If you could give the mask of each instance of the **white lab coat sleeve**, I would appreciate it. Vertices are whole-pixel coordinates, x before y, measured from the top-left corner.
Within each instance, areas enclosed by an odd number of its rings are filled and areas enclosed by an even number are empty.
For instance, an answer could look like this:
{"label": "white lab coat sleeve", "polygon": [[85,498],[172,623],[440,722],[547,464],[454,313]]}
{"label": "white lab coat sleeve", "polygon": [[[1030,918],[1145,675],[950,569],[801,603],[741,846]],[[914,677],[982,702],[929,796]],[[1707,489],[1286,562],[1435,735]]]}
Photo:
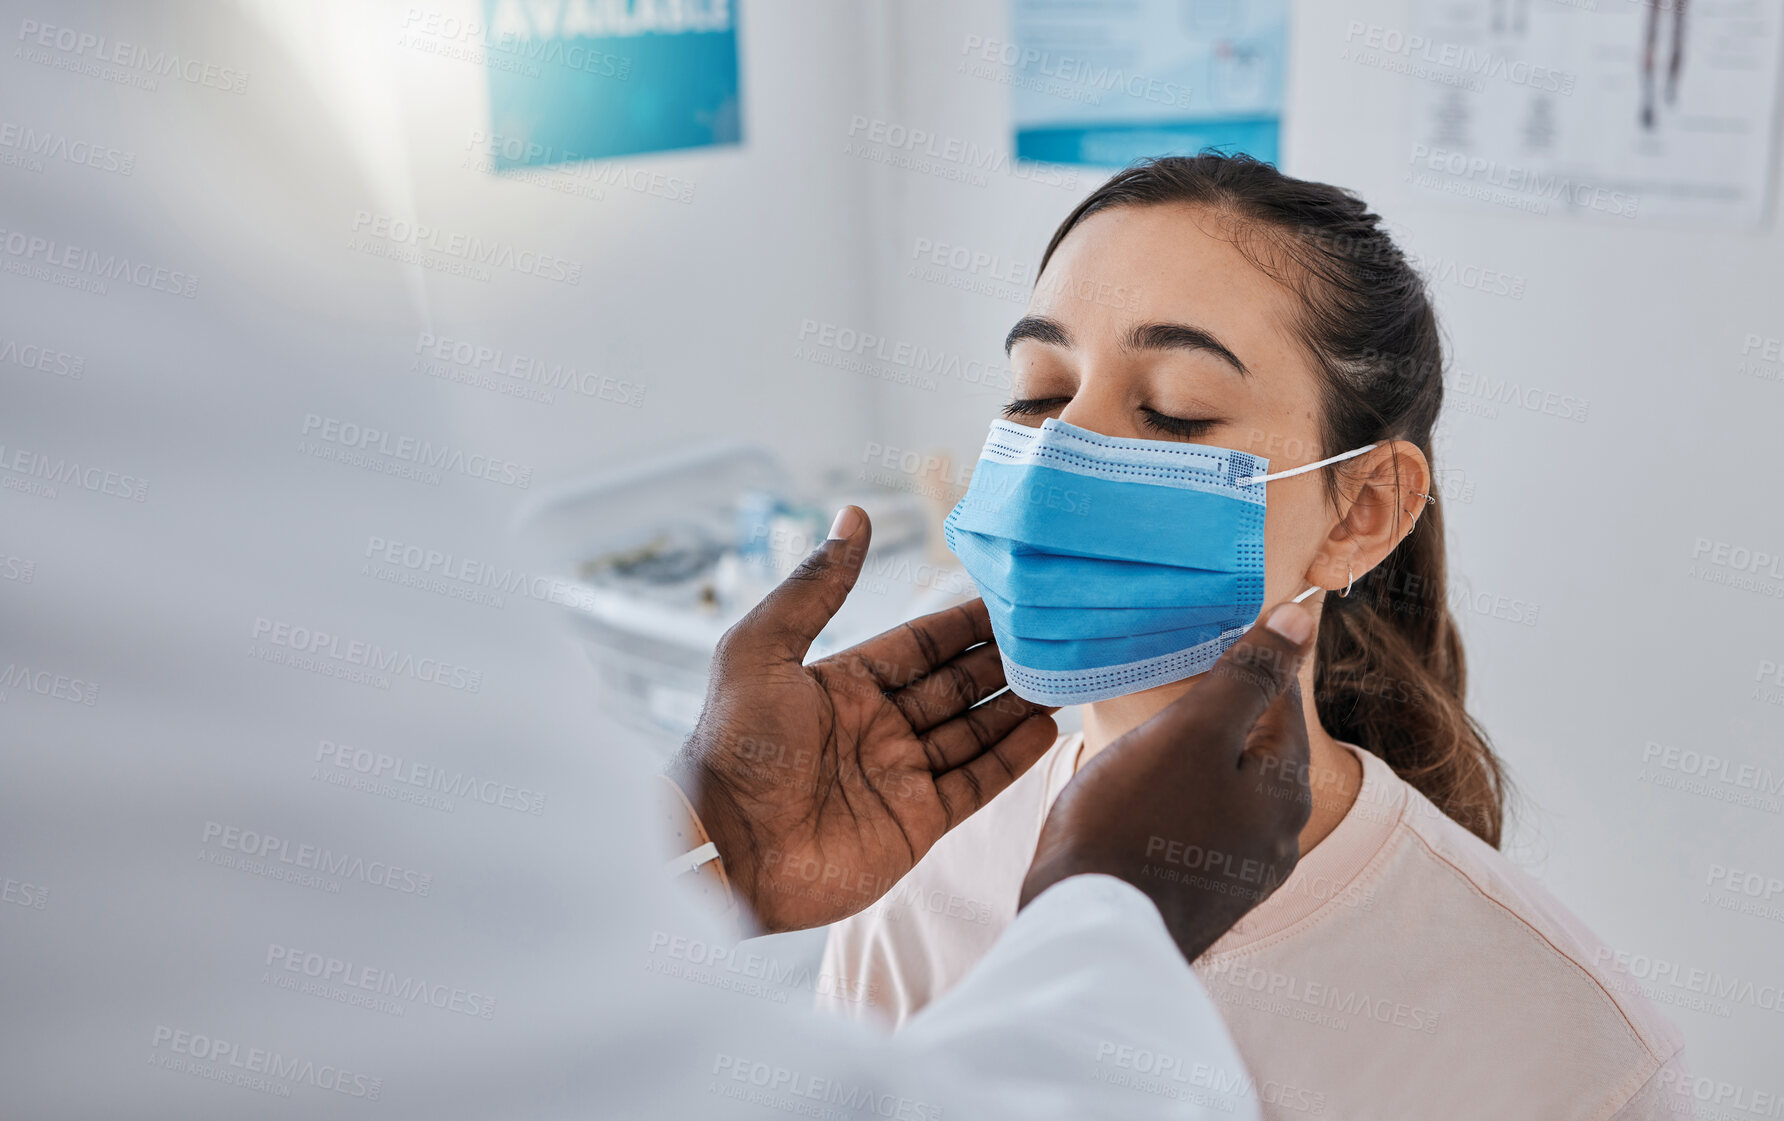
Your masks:
{"label": "white lab coat sleeve", "polygon": [[915,1049],[934,1074],[957,1081],[963,1095],[976,1099],[970,1115],[1033,1118],[1155,1118],[1256,1117],[1256,1098],[1235,1047],[1214,1003],[1173,942],[1152,902],[1132,886],[1110,876],[1076,876],[1051,887],[1028,905],[988,955],[962,982],[914,1018],[898,1038]]}
{"label": "white lab coat sleeve", "polygon": [[[881,1117],[917,1121],[1051,1121],[1256,1118],[1257,1098],[1216,1007],[1174,945],[1153,905],[1133,887],[1107,876],[1078,876],[1055,886],[1031,903],[977,967],[954,989],[891,1036],[870,1025],[828,1017],[779,992],[802,985],[749,943],[727,944],[706,909],[685,898],[658,899],[658,885],[640,883],[637,901],[661,907],[648,938],[629,936],[600,957],[608,977],[585,990],[592,1008],[623,1009],[623,1037],[610,1030],[584,1062],[601,1072],[600,1097],[612,1117]],[[569,1030],[549,1047],[567,1067],[581,1064],[561,1050]]]}
{"label": "white lab coat sleeve", "polygon": [[[1108,876],[1074,876],[1034,899],[964,981],[895,1034],[811,1009],[810,990],[823,984],[755,942],[730,943],[709,909],[654,872],[661,860],[604,859],[589,869],[603,884],[605,921],[592,923],[591,972],[573,999],[612,1021],[591,1037],[568,1024],[547,1047],[561,1065],[600,1071],[600,1098],[614,1117],[879,1117],[918,1121],[1048,1121],[1255,1118],[1256,1097],[1217,1009],[1177,949],[1151,901],[1131,886]],[[593,828],[608,838],[595,852],[613,856],[646,848],[637,839],[616,834],[637,804],[617,781],[605,788],[606,811]],[[576,1037],[583,1041],[582,1060],[563,1048]]]}

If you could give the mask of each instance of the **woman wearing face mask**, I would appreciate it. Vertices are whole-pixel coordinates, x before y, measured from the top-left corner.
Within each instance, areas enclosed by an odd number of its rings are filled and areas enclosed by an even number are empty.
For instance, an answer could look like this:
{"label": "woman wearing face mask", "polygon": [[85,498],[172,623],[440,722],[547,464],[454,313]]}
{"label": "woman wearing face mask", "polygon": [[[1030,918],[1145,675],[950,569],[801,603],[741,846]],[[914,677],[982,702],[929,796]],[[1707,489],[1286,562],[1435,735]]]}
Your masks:
{"label": "woman wearing face mask", "polygon": [[1046,815],[1068,781],[1108,743],[1180,696],[1266,605],[1305,593],[1320,622],[1315,656],[1303,666],[1314,804],[1295,871],[1281,886],[1262,882],[1247,866],[1165,837],[1154,839],[1156,874],[1274,893],[1196,963],[1251,1070],[1250,1086],[1221,1086],[1162,1057],[1085,1056],[1094,1076],[1150,1081],[1165,1093],[1258,1097],[1266,1117],[1467,1118],[1663,1118],[1690,1112],[1677,1034],[1625,980],[1609,975],[1601,943],[1499,852],[1506,791],[1499,761],[1464,707],[1464,652],[1447,604],[1441,503],[1434,500],[1431,438],[1442,400],[1442,339],[1422,282],[1363,203],[1335,187],[1295,180],[1244,156],[1152,160],[1114,176],[1067,217],[1049,245],[1028,311],[1008,335],[1015,398],[995,424],[965,500],[949,518],[948,540],[986,599],[1013,689],[1032,700],[1083,705],[1083,734],[1067,736],[995,801],[940,842],[878,906],[832,928],[823,968],[825,1003],[843,1013],[897,1025],[958,982],[1010,921]]}

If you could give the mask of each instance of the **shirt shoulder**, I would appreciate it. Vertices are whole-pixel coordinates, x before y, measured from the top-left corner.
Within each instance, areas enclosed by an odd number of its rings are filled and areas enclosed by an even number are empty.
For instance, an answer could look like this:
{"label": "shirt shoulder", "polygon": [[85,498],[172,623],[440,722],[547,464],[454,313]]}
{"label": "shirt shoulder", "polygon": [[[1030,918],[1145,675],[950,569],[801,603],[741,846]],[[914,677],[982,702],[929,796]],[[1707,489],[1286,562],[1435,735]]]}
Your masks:
{"label": "shirt shoulder", "polygon": [[1614,1012],[1658,1069],[1682,1050],[1683,1040],[1676,1027],[1657,1011],[1633,979],[1617,971],[1615,952],[1539,883],[1500,852],[1439,811],[1426,797],[1410,789],[1402,824],[1409,839],[1439,873],[1452,878],[1461,890],[1473,895],[1484,920],[1501,928],[1508,936],[1525,938],[1552,962],[1557,972],[1572,979],[1568,985],[1575,995]]}
{"label": "shirt shoulder", "polygon": [[1373,755],[1364,754],[1365,785],[1345,822],[1307,856],[1243,931],[1237,930],[1196,963],[1257,1077],[1280,1085],[1316,1088],[1343,1115],[1480,1117],[1549,1116],[1598,1121],[1679,1117],[1682,1040],[1633,984],[1618,984],[1605,945],[1524,871],[1450,819]]}
{"label": "shirt shoulder", "polygon": [[1681,1032],[1651,1004],[1633,978],[1617,969],[1617,954],[1547,890],[1503,854],[1442,813],[1410,786],[1395,838],[1406,862],[1401,873],[1408,898],[1446,911],[1451,929],[1474,946],[1462,955],[1481,971],[1465,1013],[1489,1033],[1527,1028],[1531,1038],[1567,1051],[1580,1103],[1597,1100],[1583,1115],[1623,1120],[1690,1117]]}

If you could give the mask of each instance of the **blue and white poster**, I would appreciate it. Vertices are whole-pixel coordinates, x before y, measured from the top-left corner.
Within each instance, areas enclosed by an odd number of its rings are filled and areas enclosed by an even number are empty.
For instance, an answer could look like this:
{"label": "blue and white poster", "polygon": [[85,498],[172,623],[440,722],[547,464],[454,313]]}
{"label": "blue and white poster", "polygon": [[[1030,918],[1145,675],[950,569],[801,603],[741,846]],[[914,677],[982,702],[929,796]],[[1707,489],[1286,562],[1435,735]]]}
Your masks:
{"label": "blue and white poster", "polygon": [[1244,152],[1271,163],[1278,162],[1290,0],[1013,0],[1012,41],[969,44],[967,66],[1000,66],[1012,87],[1016,155],[1023,160],[1119,167],[1145,155],[1192,154],[1207,147]]}
{"label": "blue and white poster", "polygon": [[741,142],[739,71],[735,0],[484,0],[487,19],[486,59],[489,79],[493,157],[498,170]]}

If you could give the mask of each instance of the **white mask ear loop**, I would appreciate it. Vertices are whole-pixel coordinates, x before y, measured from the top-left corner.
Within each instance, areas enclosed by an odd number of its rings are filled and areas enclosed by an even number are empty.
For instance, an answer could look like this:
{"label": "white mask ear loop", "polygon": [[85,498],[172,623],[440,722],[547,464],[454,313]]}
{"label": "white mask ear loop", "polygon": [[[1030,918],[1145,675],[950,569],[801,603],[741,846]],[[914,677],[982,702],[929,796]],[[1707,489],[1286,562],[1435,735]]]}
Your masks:
{"label": "white mask ear loop", "polygon": [[[1294,603],[1301,603],[1314,594],[1322,590],[1319,586],[1311,586],[1290,600]],[[1354,581],[1354,568],[1350,568],[1347,574],[1347,585],[1339,594],[1340,598],[1346,597],[1350,594]]]}
{"label": "white mask ear loop", "polygon": [[1312,471],[1326,466],[1362,455],[1380,446],[1373,443],[1365,446],[1299,467],[1278,472],[1243,477],[1236,480],[1238,485],[1245,485],[1282,479]]}
{"label": "white mask ear loop", "polygon": [[[1239,485],[1247,485],[1295,476],[1362,455],[1376,448],[1379,444],[1370,444],[1365,446],[1296,468],[1273,473],[1244,477],[1236,480]],[[1299,604],[1323,589],[1316,585],[1310,587],[1291,599],[1291,602]],[[1343,595],[1348,595],[1350,588],[1348,583]]]}

